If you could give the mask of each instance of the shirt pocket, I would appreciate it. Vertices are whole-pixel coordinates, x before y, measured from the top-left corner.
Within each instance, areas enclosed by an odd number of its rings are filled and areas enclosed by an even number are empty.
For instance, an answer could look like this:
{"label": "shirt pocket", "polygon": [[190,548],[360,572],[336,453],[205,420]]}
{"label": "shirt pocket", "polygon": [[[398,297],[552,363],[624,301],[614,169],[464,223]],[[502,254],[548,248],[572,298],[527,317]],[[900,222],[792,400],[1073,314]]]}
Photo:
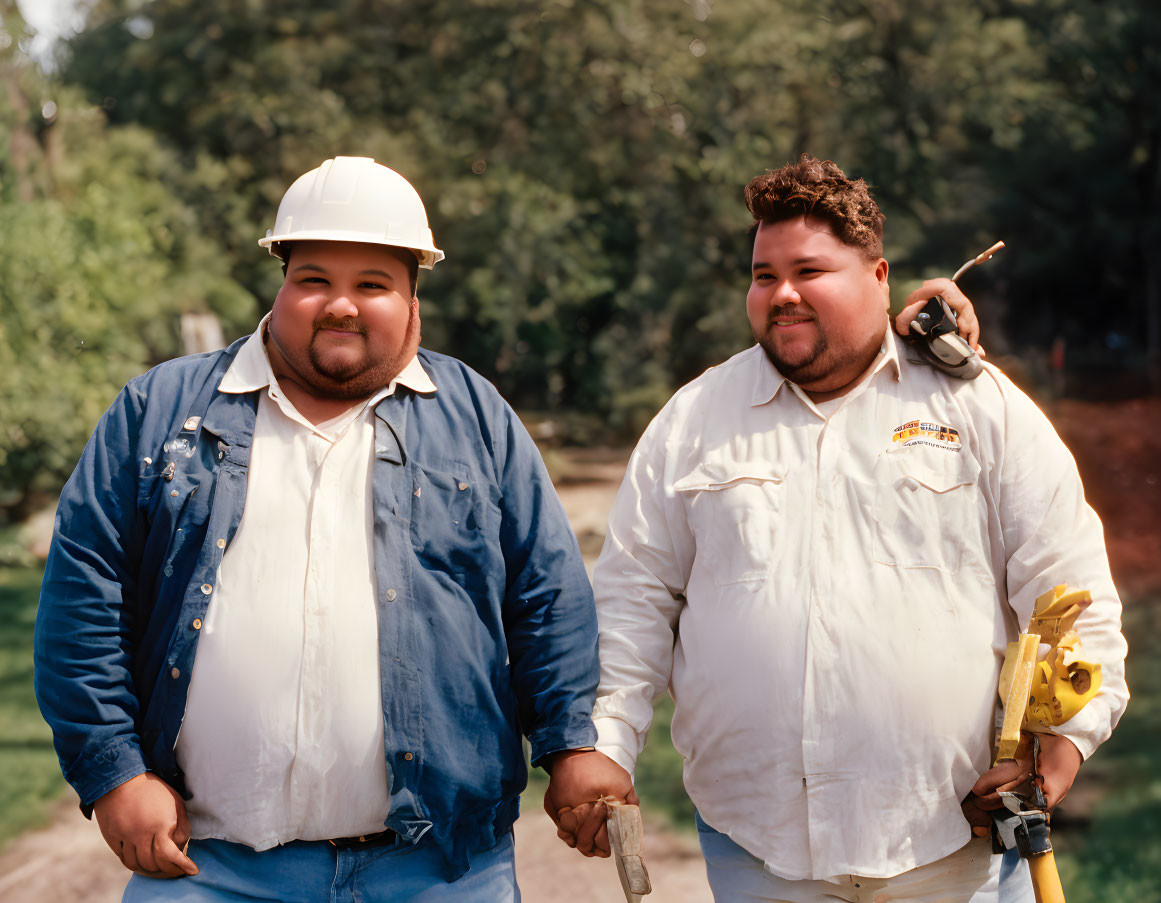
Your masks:
{"label": "shirt pocket", "polygon": [[958,572],[963,562],[968,537],[976,533],[980,498],[977,487],[980,465],[964,452],[954,453],[936,449],[916,449],[884,453],[876,463],[873,544],[873,559],[879,563],[900,568],[935,568],[951,574]]}
{"label": "shirt pocket", "polygon": [[771,567],[774,523],[782,502],[785,467],[765,462],[731,462],[724,464],[707,462],[675,482],[674,488],[684,503],[689,524],[697,540],[697,557],[707,560],[715,583],[721,586],[766,580]]}
{"label": "shirt pocket", "polygon": [[424,465],[414,468],[412,491],[413,497],[410,530],[413,547],[421,565],[429,571],[446,573],[461,587],[479,591],[485,586],[490,572],[488,557],[498,530],[493,487],[466,465],[448,461],[431,466]]}

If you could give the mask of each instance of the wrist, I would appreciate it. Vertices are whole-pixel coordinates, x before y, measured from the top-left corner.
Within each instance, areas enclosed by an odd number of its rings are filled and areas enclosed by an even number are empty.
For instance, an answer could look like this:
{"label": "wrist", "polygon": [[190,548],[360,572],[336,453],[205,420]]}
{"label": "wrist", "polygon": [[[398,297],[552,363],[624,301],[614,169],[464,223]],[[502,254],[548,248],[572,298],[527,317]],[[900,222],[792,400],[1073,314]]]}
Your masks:
{"label": "wrist", "polygon": [[545,771],[551,775],[558,764],[572,758],[595,752],[595,746],[561,750],[548,754],[544,759],[542,765]]}

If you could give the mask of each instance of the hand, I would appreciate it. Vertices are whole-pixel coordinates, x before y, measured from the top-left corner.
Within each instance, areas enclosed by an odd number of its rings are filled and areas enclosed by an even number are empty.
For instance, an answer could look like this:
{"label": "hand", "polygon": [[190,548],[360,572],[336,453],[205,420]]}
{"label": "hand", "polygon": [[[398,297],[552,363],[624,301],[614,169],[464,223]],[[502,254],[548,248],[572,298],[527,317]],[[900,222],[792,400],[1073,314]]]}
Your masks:
{"label": "hand", "polygon": [[577,849],[585,856],[609,857],[610,853],[606,824],[606,806],[602,800],[607,797],[636,805],[639,801],[628,772],[606,755],[595,750],[567,750],[553,756],[550,783],[544,799],[544,808],[557,826],[559,837],[568,845]]}
{"label": "hand", "polygon": [[154,774],[144,773],[128,780],[94,802],[93,811],[105,841],[126,867],[135,873],[154,878],[168,878],[198,874],[198,867],[182,852],[191,835],[183,801],[179,794]]}
{"label": "hand", "polygon": [[[1002,762],[981,776],[961,806],[975,836],[984,837],[991,828],[993,812],[1004,807],[998,792],[1009,792],[1029,782],[1033,772],[1031,734],[1024,733],[1015,760]],[[1040,746],[1039,767],[1043,780],[1043,789],[1049,812],[1064,798],[1072,785],[1083,759],[1078,749],[1067,737],[1051,734],[1039,734]]]}
{"label": "hand", "polygon": [[980,356],[984,356],[984,350],[978,345],[979,333],[979,323],[971,303],[954,282],[946,278],[939,278],[926,281],[908,296],[903,309],[895,319],[895,329],[902,335],[910,335],[910,325],[926,302],[940,294],[957,315],[957,331]]}

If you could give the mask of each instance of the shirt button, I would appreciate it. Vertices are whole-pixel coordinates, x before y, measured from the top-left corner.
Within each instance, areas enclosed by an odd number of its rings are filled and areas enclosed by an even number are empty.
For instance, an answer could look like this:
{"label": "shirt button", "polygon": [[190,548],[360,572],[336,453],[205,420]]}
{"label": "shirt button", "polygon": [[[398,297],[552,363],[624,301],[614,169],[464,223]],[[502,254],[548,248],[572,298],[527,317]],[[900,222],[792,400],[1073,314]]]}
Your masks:
{"label": "shirt button", "polygon": [[202,585],[201,592],[205,595],[209,595],[213,592],[213,586],[207,583]]}
{"label": "shirt button", "polygon": [[465,482],[459,482],[458,485],[459,490],[463,491],[467,489],[469,485]]}
{"label": "shirt button", "polygon": [[195,618],[192,623],[193,630],[200,630],[202,626],[202,622],[201,619],[197,619]]}
{"label": "shirt button", "polygon": [[176,489],[171,491],[171,497],[175,497],[178,496],[178,492]]}
{"label": "shirt button", "polygon": [[412,753],[409,752],[405,753],[404,758],[406,761],[410,761],[414,758]]}
{"label": "shirt button", "polygon": [[387,601],[391,602],[396,600],[397,596],[396,590],[392,589],[388,589],[385,594]]}
{"label": "shirt button", "polygon": [[181,671],[176,667],[171,670],[171,677],[174,679],[179,679]]}
{"label": "shirt button", "polygon": [[220,538],[216,540],[216,546],[220,549],[224,549],[226,544],[224,538]]}

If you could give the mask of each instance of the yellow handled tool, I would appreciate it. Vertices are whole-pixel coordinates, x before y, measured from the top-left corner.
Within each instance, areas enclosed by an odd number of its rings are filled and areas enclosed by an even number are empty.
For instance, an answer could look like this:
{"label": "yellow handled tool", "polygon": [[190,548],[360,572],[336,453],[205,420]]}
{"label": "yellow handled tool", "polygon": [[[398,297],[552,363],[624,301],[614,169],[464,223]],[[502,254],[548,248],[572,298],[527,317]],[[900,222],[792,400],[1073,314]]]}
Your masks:
{"label": "yellow handled tool", "polygon": [[[1006,810],[995,816],[995,837],[1002,849],[1018,849],[1022,858],[1028,859],[1037,903],[1065,903],[1051,845],[1048,813],[1039,770],[1039,733],[1053,733],[1053,728],[1067,722],[1095,696],[1101,685],[1100,665],[1083,659],[1079,637],[1073,627],[1078,616],[1092,601],[1088,591],[1070,590],[1063,584],[1037,598],[1027,631],[1008,646],[999,682],[999,694],[1005,710],[998,733],[996,763],[1015,759],[1022,732],[1031,732],[1033,745],[1032,794],[999,793]],[[1040,647],[1049,647],[1042,656]]]}

